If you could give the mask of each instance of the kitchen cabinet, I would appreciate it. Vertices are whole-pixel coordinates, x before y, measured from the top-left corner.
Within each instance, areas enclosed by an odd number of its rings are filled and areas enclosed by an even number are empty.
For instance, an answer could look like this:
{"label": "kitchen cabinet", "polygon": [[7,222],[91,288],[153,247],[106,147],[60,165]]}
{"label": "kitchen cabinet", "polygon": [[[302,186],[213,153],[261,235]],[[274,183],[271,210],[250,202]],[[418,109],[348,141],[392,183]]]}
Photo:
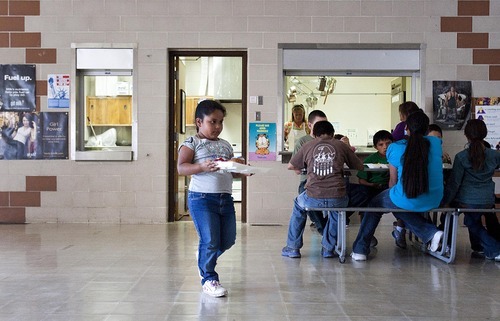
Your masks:
{"label": "kitchen cabinet", "polygon": [[197,105],[200,100],[205,99],[212,100],[213,98],[214,97],[200,96],[188,96],[190,97],[186,97],[186,103],[185,116],[186,126],[194,126],[196,125],[195,120],[195,113]]}
{"label": "kitchen cabinet", "polygon": [[185,109],[186,115],[186,119],[185,117],[186,122],[186,126],[194,126],[195,124],[195,113],[198,102],[200,98],[201,97],[187,97],[186,100],[186,111]]}
{"label": "kitchen cabinet", "polygon": [[102,97],[94,97],[88,96],[86,99],[86,114],[87,118],[86,120],[87,126],[93,125],[94,126],[131,126],[132,122],[132,96]]}

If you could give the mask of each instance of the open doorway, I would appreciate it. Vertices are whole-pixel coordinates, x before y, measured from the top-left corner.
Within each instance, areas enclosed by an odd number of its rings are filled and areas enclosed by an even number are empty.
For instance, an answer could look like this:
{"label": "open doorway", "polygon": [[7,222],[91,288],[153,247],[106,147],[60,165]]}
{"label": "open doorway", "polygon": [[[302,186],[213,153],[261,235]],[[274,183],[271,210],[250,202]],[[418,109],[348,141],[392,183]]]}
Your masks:
{"label": "open doorway", "polygon": [[[169,210],[167,218],[169,222],[180,220],[189,216],[189,210],[187,204],[187,193],[190,177],[177,175],[177,151],[180,144],[188,137],[196,134],[196,127],[194,119],[194,114],[198,101],[206,99],[212,99],[220,101],[227,108],[227,114],[224,121],[224,128],[220,137],[231,143],[236,157],[241,156],[246,157],[246,119],[247,109],[246,102],[247,54],[243,51],[194,51],[173,50],[169,52],[169,141],[168,153],[169,157],[168,174],[168,206]],[[235,179],[233,183],[233,196],[238,213],[241,222],[246,222],[246,179]]]}

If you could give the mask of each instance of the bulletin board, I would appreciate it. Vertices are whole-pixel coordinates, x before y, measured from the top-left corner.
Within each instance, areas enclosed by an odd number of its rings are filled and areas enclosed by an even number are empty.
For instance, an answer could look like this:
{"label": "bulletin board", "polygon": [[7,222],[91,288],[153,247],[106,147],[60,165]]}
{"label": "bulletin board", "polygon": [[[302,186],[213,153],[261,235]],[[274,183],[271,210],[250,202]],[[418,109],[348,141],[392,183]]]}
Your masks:
{"label": "bulletin board", "polygon": [[479,119],[484,121],[488,129],[488,133],[485,139],[494,149],[500,150],[500,97],[480,97],[473,99],[474,105],[474,118]]}

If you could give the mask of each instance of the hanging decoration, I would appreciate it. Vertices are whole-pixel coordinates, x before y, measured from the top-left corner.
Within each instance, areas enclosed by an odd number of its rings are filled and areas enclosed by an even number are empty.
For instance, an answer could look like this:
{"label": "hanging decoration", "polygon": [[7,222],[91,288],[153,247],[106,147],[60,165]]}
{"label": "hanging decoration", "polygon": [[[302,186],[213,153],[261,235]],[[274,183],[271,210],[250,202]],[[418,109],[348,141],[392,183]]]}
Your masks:
{"label": "hanging decoration", "polygon": [[335,88],[336,83],[336,79],[332,77],[322,76],[318,77],[317,84],[314,91],[307,85],[302,80],[295,76],[290,79],[291,84],[287,92],[286,96],[288,103],[296,103],[298,95],[305,96],[305,103],[309,109],[316,106],[318,102],[318,96],[325,96],[323,103],[324,105],[326,102],[327,96],[333,92]]}

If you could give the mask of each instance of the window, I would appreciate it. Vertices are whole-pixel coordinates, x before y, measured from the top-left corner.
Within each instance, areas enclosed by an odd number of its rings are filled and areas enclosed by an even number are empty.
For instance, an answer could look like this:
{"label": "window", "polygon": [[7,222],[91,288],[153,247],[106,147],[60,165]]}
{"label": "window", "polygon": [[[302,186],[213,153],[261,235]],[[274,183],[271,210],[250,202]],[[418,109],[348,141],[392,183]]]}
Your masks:
{"label": "window", "polygon": [[[412,100],[418,103],[423,102],[422,92],[425,92],[420,80],[420,72],[423,61],[423,47],[418,44],[294,44],[280,44],[279,66],[283,76],[279,84],[282,89],[281,101],[283,105],[282,123],[290,121],[292,117],[291,108],[296,104],[303,104],[307,116],[314,108],[323,110],[338,132],[348,136],[352,144],[360,146],[370,146],[372,134],[379,129],[390,129],[399,121],[398,102],[402,100]],[[394,95],[391,84],[397,79],[401,79],[406,89]],[[283,124],[282,139],[283,155],[291,154],[290,142],[286,139]]]}
{"label": "window", "polygon": [[75,75],[76,79],[75,84],[76,99],[75,103],[74,132],[72,132],[74,157],[75,160],[100,161],[130,161],[134,159],[137,144],[135,120],[137,114],[134,96],[134,79],[133,75],[134,57],[134,48],[77,48],[75,53],[76,67]]}
{"label": "window", "polygon": [[[285,76],[285,100],[284,121],[292,121],[292,108],[296,105],[302,105],[305,112],[305,122],[307,122],[307,115],[314,110],[322,110],[334,126],[336,134],[348,136],[351,144],[360,147],[372,146],[374,133],[381,129],[390,130],[394,128],[396,124],[400,122],[399,113],[399,104],[405,101],[406,97],[411,97],[411,77],[381,76],[372,77],[362,76],[353,77],[343,76]],[[392,85],[395,80],[399,80],[404,83],[404,88],[397,95],[392,93]],[[296,133],[290,132],[285,145],[289,151],[293,151]]]}

